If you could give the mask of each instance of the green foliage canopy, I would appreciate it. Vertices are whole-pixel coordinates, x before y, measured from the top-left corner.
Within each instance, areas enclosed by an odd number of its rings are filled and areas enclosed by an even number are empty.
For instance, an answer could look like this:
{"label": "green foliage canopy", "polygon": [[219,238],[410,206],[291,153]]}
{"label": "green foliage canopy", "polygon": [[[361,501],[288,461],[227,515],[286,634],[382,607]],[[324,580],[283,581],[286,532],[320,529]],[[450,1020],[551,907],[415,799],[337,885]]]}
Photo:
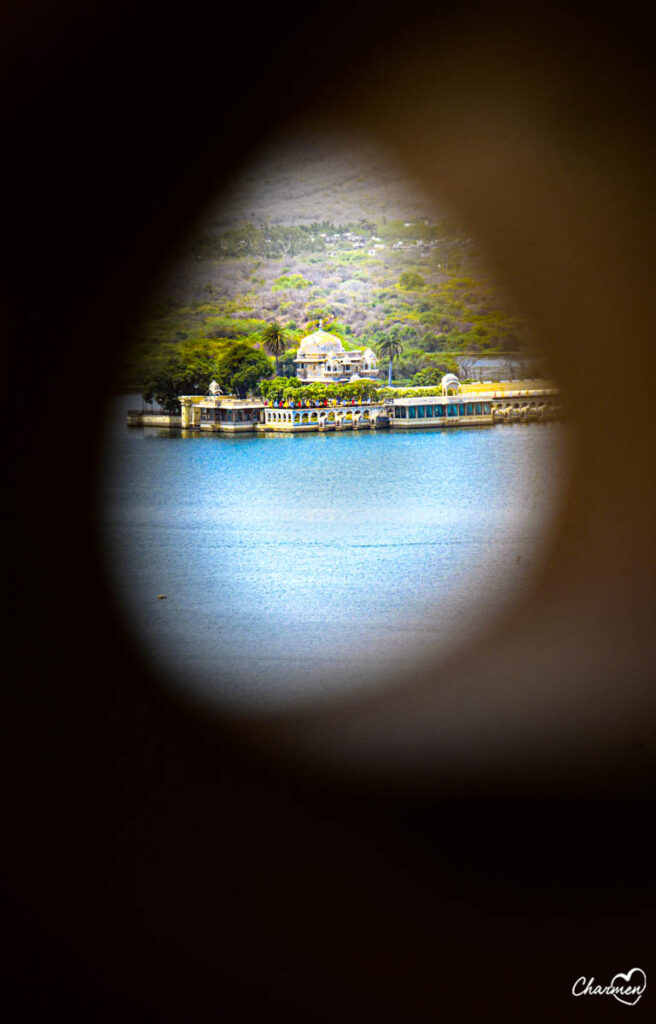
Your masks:
{"label": "green foliage canopy", "polygon": [[289,275],[283,275],[277,278],[272,287],[272,292],[291,289],[304,289],[312,286],[312,282],[303,277],[301,274],[293,274]]}
{"label": "green foliage canopy", "polygon": [[363,379],[350,382],[323,384],[316,382],[305,384],[296,378],[286,378],[278,377],[268,381],[261,381],[260,386],[260,392],[267,401],[300,401],[304,399],[312,401],[331,401],[352,400],[361,401],[367,398],[378,399],[378,389],[375,382]]}
{"label": "green foliage canopy", "polygon": [[198,395],[207,394],[210,383],[214,377],[218,377],[217,361],[207,359],[198,359],[190,361],[179,358],[170,358],[162,368],[156,371],[145,381],[142,396],[147,403],[155,401],[167,412],[173,414],[180,413],[180,404],[177,398],[181,395]]}
{"label": "green foliage canopy", "polygon": [[270,401],[280,401],[286,391],[293,391],[303,387],[302,381],[295,377],[291,377],[277,376],[270,380],[262,380],[259,386],[259,390],[262,397]]}
{"label": "green foliage canopy", "polygon": [[265,354],[242,342],[237,342],[229,347],[217,361],[216,371],[216,378],[224,393],[236,395],[244,399],[260,380],[271,377],[273,372],[271,362]]}
{"label": "green foliage canopy", "polygon": [[442,361],[432,366],[423,368],[414,374],[410,381],[410,386],[428,386],[440,384],[443,376],[447,373],[458,373],[458,366],[454,359],[447,358]]}
{"label": "green foliage canopy", "polygon": [[401,274],[399,280],[399,285],[402,290],[413,290],[425,287],[426,283],[425,278],[416,272],[406,271]]}

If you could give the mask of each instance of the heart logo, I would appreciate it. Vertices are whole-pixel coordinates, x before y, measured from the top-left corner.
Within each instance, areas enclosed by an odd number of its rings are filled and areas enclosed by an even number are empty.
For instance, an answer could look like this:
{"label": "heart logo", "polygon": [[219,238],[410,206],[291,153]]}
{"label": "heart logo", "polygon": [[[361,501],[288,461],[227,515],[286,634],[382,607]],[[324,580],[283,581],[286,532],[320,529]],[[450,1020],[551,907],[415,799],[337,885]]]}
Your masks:
{"label": "heart logo", "polygon": [[[642,969],[635,967],[625,974],[619,973],[612,979],[611,986],[624,988],[624,994],[620,995],[614,992],[612,993],[617,1000],[623,1004],[631,1006],[636,1005],[646,988],[646,977],[645,973]],[[625,990],[630,989],[635,990],[630,994]]]}

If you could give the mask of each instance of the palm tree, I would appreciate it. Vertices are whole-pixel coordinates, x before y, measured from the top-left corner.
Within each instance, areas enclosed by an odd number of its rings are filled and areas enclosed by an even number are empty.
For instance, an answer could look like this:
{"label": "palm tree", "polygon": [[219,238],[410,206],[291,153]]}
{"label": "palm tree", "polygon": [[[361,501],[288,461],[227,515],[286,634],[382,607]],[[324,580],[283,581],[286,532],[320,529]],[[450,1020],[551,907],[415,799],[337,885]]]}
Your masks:
{"label": "palm tree", "polygon": [[388,367],[388,386],[392,385],[392,368],[393,360],[402,354],[402,345],[396,333],[392,332],[385,338],[376,345],[376,351],[380,356],[389,360]]}
{"label": "palm tree", "polygon": [[269,355],[275,357],[276,369],[276,376],[280,376],[279,369],[279,358],[285,353],[288,341],[288,337],[285,331],[277,321],[273,321],[265,327],[261,334],[264,351]]}

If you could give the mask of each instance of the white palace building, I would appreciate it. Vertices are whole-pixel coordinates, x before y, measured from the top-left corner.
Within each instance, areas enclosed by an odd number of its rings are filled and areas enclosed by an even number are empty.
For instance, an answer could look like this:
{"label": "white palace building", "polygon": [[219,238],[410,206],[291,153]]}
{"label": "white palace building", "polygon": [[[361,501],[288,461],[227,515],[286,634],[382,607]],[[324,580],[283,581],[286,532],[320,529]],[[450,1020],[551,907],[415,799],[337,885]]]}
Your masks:
{"label": "white palace building", "polygon": [[378,379],[378,368],[376,355],[370,348],[346,351],[340,339],[335,335],[322,330],[322,320],[318,330],[305,337],[300,344],[295,360],[297,377],[304,382],[330,383],[343,382],[360,379]]}

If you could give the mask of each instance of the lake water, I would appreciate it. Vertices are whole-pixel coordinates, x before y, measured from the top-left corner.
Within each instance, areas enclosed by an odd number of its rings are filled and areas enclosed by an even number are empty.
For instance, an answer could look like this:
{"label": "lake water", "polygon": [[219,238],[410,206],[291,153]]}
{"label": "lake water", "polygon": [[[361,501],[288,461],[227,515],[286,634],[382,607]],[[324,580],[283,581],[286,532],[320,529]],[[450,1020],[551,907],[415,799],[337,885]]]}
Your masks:
{"label": "lake water", "polygon": [[559,497],[564,444],[564,425],[555,423],[434,430],[231,437],[199,436],[125,426],[126,409],[141,404],[137,396],[117,398],[106,426],[105,467],[100,493],[101,529],[111,583],[126,623],[161,671],[164,682],[194,697],[208,698],[229,714],[270,713],[372,687],[383,673],[407,678],[421,653],[434,660],[463,644],[489,612],[497,610],[525,584],[539,559]]}

